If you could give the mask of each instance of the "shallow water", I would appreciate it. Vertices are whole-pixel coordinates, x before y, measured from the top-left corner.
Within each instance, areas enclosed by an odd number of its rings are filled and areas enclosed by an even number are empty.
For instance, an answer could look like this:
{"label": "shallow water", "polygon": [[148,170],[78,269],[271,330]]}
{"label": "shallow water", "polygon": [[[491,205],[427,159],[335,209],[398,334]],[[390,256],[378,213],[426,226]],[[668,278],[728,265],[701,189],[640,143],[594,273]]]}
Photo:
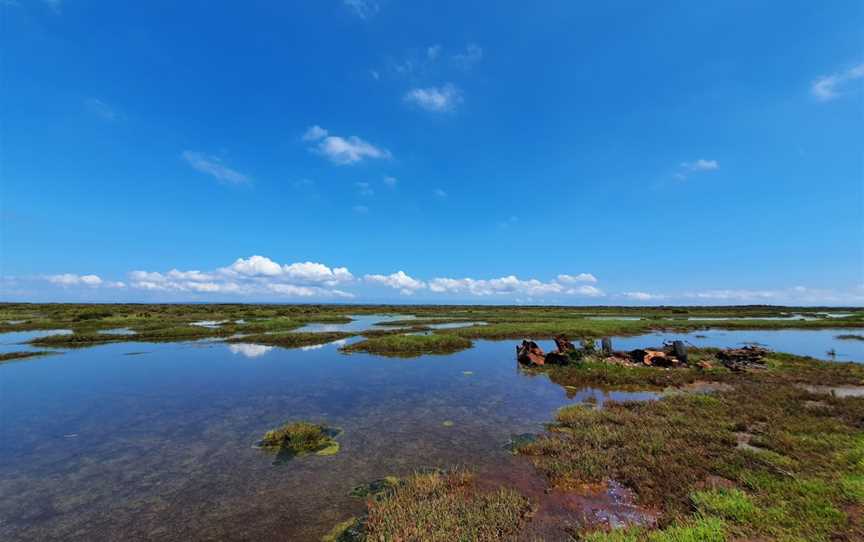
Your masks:
{"label": "shallow water", "polygon": [[[840,329],[797,330],[793,329],[769,330],[729,330],[709,329],[682,333],[668,332],[661,332],[629,337],[613,337],[613,349],[626,350],[651,346],[661,346],[664,341],[683,340],[695,346],[725,348],[742,346],[749,343],[758,343],[776,351],[834,361],[851,361],[864,363],[864,341],[840,340],[835,337],[842,334],[857,333],[858,329]],[[832,349],[836,352],[836,356],[829,356],[828,351]]]}
{"label": "shallow water", "polygon": [[390,321],[415,319],[416,317],[412,315],[386,314],[372,314],[370,315],[353,315],[349,317],[353,320],[348,323],[311,323],[296,329],[297,332],[360,332],[372,329],[396,329],[391,326],[376,326],[375,323]]}
{"label": "shallow water", "polygon": [[[427,356],[410,360],[339,354],[337,343],[303,350],[206,342],[164,344],[120,343],[68,351],[62,356],[0,366],[0,540],[252,539],[257,540],[317,540],[337,522],[362,512],[363,501],[347,496],[352,487],[388,475],[404,475],[425,466],[448,467],[460,464],[484,470],[515,460],[505,448],[512,434],[541,431],[557,408],[599,394],[601,402],[610,396],[595,391],[566,390],[542,376],[529,376],[517,367],[511,342],[478,341],[474,349],[448,356]],[[275,466],[270,456],[251,446],[267,430],[291,419],[323,422],[342,429],[340,454],[330,457],[303,457]],[[640,399],[641,394],[613,393],[611,397]]]}
{"label": "shallow water", "polygon": [[70,334],[73,332],[67,329],[57,329],[53,330],[41,330],[0,333],[0,353],[29,351],[42,350],[47,350],[41,347],[37,348],[28,344],[26,342],[36,338],[53,335]]}

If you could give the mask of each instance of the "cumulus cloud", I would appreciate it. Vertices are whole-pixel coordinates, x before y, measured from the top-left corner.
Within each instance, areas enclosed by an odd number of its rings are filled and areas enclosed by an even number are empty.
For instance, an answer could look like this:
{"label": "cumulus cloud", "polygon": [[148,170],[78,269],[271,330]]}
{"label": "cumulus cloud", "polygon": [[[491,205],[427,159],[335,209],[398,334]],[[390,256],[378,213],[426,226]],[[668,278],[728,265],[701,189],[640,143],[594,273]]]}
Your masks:
{"label": "cumulus cloud", "polygon": [[461,91],[454,84],[448,83],[440,87],[414,88],[408,91],[404,97],[405,101],[427,111],[434,112],[452,112],[463,100]]}
{"label": "cumulus cloud", "polygon": [[48,281],[54,284],[65,286],[77,285],[98,286],[102,283],[102,279],[96,275],[78,275],[67,273],[62,274],[52,275],[46,277]]}
{"label": "cumulus cloud", "polygon": [[354,281],[354,277],[346,267],[331,267],[315,262],[299,262],[288,264],[280,264],[264,256],[254,255],[247,258],[239,258],[230,265],[209,272],[172,270],[164,272],[136,270],[129,273],[130,284],[132,288],[151,291],[197,293],[213,293],[243,295],[275,295],[293,297],[353,297],[353,295],[335,287]]}
{"label": "cumulus cloud", "polygon": [[397,289],[404,295],[411,295],[416,291],[426,288],[426,283],[422,281],[412,278],[401,270],[389,275],[373,274],[368,274],[364,276],[364,280],[369,283],[382,285]]}
{"label": "cumulus cloud", "polygon": [[184,160],[193,168],[200,172],[210,175],[219,181],[231,184],[242,184],[250,182],[250,177],[231,168],[223,164],[221,158],[194,151],[186,150],[181,155]]}
{"label": "cumulus cloud", "polygon": [[543,282],[536,279],[523,280],[513,275],[488,280],[484,279],[463,278],[459,279],[451,278],[436,278],[430,281],[428,287],[432,292],[454,294],[468,294],[478,296],[505,295],[525,295],[533,297],[554,294],[560,294],[593,297],[605,295],[602,291],[592,285],[583,285],[574,287],[563,284],[557,281]]}
{"label": "cumulus cloud", "polygon": [[303,141],[314,142],[313,151],[338,165],[348,165],[360,162],[367,158],[376,159],[388,159],[392,157],[391,153],[385,149],[377,147],[356,136],[350,136],[346,138],[339,136],[331,136],[327,130],[316,125],[309,128],[303,136]]}
{"label": "cumulus cloud", "polygon": [[361,19],[367,19],[377,14],[380,9],[380,7],[378,3],[372,0],[343,0],[343,4],[355,15]]}
{"label": "cumulus cloud", "polygon": [[838,97],[843,94],[843,90],[847,87],[850,82],[864,77],[864,64],[860,64],[845,71],[819,77],[811,85],[811,93],[818,101],[829,101]]}

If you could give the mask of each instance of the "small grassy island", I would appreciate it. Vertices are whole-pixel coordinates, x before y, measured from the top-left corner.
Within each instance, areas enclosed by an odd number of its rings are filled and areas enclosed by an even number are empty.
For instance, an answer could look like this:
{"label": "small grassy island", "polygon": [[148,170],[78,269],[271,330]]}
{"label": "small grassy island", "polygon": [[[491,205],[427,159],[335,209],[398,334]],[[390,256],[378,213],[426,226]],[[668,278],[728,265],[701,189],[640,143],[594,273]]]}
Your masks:
{"label": "small grassy island", "polygon": [[285,458],[312,453],[321,456],[333,455],[339,452],[341,446],[334,438],[340,432],[324,425],[301,422],[292,422],[275,429],[266,432],[263,438],[258,444],[261,448],[275,452],[281,457]]}
{"label": "small grassy island", "polygon": [[0,363],[17,360],[47,355],[51,354],[51,352],[43,351],[17,351],[15,352],[9,352],[0,354]]}
{"label": "small grassy island", "polygon": [[424,335],[412,335],[390,334],[371,338],[343,347],[342,352],[365,352],[390,357],[414,357],[431,354],[449,354],[470,348],[473,343],[468,339],[459,336],[434,334]]}

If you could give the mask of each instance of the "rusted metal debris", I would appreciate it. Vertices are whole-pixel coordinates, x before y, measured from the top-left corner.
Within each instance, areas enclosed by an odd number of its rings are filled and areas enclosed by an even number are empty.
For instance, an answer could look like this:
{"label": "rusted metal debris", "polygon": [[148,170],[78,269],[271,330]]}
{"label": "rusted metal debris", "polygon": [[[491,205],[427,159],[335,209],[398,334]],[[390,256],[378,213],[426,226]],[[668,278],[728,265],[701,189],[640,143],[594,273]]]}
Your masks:
{"label": "rusted metal debris", "polygon": [[536,342],[528,340],[523,340],[521,344],[517,346],[517,360],[521,363],[528,365],[534,365],[541,366],[545,364],[545,353]]}
{"label": "rusted metal debris", "polygon": [[556,351],[545,354],[536,342],[529,340],[523,340],[521,345],[517,346],[517,359],[521,364],[540,366],[547,364],[566,364],[570,362],[570,358],[569,353],[576,350],[575,346],[563,335],[559,335],[555,337]]}
{"label": "rusted metal debris", "polygon": [[567,339],[565,335],[561,334],[562,335],[557,335],[554,339],[557,348],[557,352],[565,354],[572,351],[576,349],[572,342]]}
{"label": "rusted metal debris", "polygon": [[[667,342],[660,348],[637,349],[627,352],[613,351],[611,339],[605,337],[602,341],[602,358],[605,362],[625,365],[636,364],[654,367],[670,368],[688,366],[705,370],[714,368],[711,360],[703,359],[690,364],[687,345],[682,341]],[[584,343],[581,349],[577,348],[563,335],[558,335],[554,338],[556,350],[547,354],[533,340],[524,340],[516,348],[518,361],[524,365],[540,366],[548,364],[566,364],[578,361],[583,356],[593,354],[593,340],[589,349]],[[765,368],[762,359],[771,351],[759,346],[749,345],[742,348],[732,348],[720,350],[715,358],[731,371],[742,371],[753,368]]]}
{"label": "rusted metal debris", "polygon": [[763,347],[755,345],[748,345],[741,348],[730,348],[721,350],[717,354],[717,358],[729,369],[733,371],[743,371],[753,368],[766,368],[762,360],[770,351]]}

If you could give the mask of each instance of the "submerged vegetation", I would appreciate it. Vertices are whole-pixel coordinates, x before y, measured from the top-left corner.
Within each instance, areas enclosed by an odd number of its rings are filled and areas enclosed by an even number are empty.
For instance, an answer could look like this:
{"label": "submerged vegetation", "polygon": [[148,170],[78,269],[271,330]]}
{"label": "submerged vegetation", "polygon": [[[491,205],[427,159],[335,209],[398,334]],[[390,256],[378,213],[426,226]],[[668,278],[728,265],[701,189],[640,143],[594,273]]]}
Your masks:
{"label": "submerged vegetation", "polygon": [[15,351],[17,352],[0,353],[0,363],[17,360],[40,356],[48,355],[53,352],[41,351]]}
{"label": "submerged vegetation", "polygon": [[386,491],[379,492],[367,500],[367,514],[363,520],[350,520],[340,524],[329,536],[331,540],[415,540],[448,542],[454,540],[492,542],[514,538],[530,518],[532,507],[529,500],[512,489],[502,488],[491,491],[480,491],[475,485],[474,475],[465,470],[444,473],[436,472],[416,474],[396,483],[389,482]]}
{"label": "submerged vegetation", "polygon": [[449,354],[470,348],[472,344],[470,340],[460,337],[433,334],[425,335],[390,334],[371,338],[340,348],[345,352],[364,352],[391,357],[414,357],[429,354]]}
{"label": "submerged vegetation", "polygon": [[322,425],[305,422],[292,422],[275,429],[267,431],[262,439],[258,444],[261,448],[276,452],[279,456],[284,458],[311,453],[324,456],[337,454],[341,445],[333,438],[340,432]]}

